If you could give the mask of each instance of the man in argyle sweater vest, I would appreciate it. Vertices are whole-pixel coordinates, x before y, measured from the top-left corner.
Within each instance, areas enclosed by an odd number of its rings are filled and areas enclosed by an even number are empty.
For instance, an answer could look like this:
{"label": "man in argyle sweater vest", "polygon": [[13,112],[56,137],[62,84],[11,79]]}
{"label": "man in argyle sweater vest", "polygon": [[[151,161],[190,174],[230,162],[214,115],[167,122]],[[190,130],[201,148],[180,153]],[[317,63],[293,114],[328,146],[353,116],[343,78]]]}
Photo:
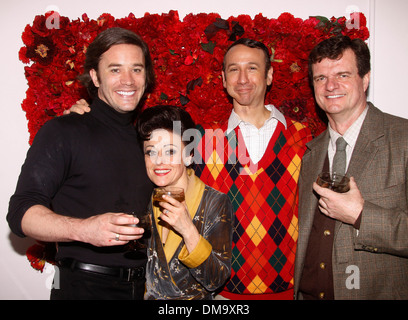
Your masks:
{"label": "man in argyle sweater vest", "polygon": [[252,163],[240,131],[238,127],[227,135],[225,128],[201,130],[203,136],[197,149],[199,153],[195,155],[196,173],[204,183],[229,195],[234,207],[235,217],[233,233],[231,278],[221,295],[230,299],[268,299],[279,293],[283,293],[280,297],[284,299],[292,299],[294,260],[298,233],[297,196],[297,185],[301,161],[307,142],[311,140],[310,131],[301,124],[286,118],[287,128],[279,122],[270,140],[264,155],[256,165]]}
{"label": "man in argyle sweater vest", "polygon": [[265,94],[273,79],[273,69],[271,65],[269,49],[262,43],[249,39],[241,38],[233,43],[228,49],[224,57],[222,75],[223,85],[232,100],[233,108],[227,125],[222,128],[202,130],[203,136],[195,153],[196,173],[206,184],[228,194],[233,204],[235,215],[232,249],[232,266],[231,277],[224,290],[217,298],[221,297],[229,299],[293,299],[293,281],[295,252],[298,233],[298,221],[297,210],[298,206],[297,185],[300,169],[301,159],[305,151],[305,144],[312,139],[310,131],[304,126],[285,117],[272,105],[265,105]]}

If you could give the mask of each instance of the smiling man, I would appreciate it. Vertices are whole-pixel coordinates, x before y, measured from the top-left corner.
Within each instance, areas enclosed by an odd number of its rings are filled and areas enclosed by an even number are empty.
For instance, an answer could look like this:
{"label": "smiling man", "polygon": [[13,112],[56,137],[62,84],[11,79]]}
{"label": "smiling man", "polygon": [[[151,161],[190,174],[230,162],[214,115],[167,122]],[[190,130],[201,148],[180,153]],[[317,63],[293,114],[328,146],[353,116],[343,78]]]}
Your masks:
{"label": "smiling man", "polygon": [[103,54],[102,58],[99,63],[97,70],[93,69],[90,70],[90,75],[95,86],[99,88],[98,93],[98,97],[109,105],[119,113],[133,112],[144,94],[146,83],[146,79],[144,62],[144,55],[141,48],[130,44],[118,44],[113,47]]}
{"label": "smiling man", "polygon": [[229,94],[233,100],[234,111],[242,120],[253,124],[256,128],[260,129],[270,117],[272,107],[265,107],[265,95],[268,87],[271,85],[273,76],[273,69],[270,64],[270,61],[265,61],[267,56],[263,50],[249,47],[243,44],[238,44],[230,48],[230,49],[224,58],[223,84]]}
{"label": "smiling man", "polygon": [[[408,206],[407,189],[408,147],[407,120],[384,113],[368,102],[366,93],[370,78],[370,52],[363,40],[337,36],[321,42],[312,51],[309,58],[309,72],[318,104],[328,117],[329,122],[328,129],[308,144],[303,158],[299,182],[299,236],[295,269],[295,294],[298,299],[408,299]],[[343,164],[350,179],[350,190],[343,194],[321,187],[314,182],[321,171],[333,171],[337,150],[342,148]]]}
{"label": "smiling man", "polygon": [[13,232],[20,236],[28,236],[38,240],[58,243],[57,258],[59,264],[58,281],[51,293],[51,299],[142,299],[144,292],[146,256],[142,254],[139,259],[130,259],[126,254],[125,244],[142,236],[143,229],[129,226],[138,222],[136,218],[124,213],[146,209],[152,190],[152,185],[146,174],[143,156],[133,123],[136,109],[145,92],[152,87],[154,77],[151,59],[147,45],[135,33],[119,28],[112,28],[100,33],[87,49],[82,80],[93,98],[90,112],[84,116],[74,114],[49,120],[39,131],[28,153],[20,175],[15,194],[11,198],[7,219]]}
{"label": "smiling man", "polygon": [[370,77],[370,71],[365,70],[359,71],[356,56],[353,50],[349,48],[342,53],[341,59],[325,59],[312,65],[313,79],[315,97],[318,104],[327,115],[329,119],[332,129],[342,134],[353,124],[365,109],[367,105],[366,98],[366,92],[368,88]]}
{"label": "smiling man", "polygon": [[235,217],[233,232],[231,278],[216,299],[269,299],[274,300],[293,299],[293,280],[294,260],[297,236],[297,185],[301,158],[311,137],[310,131],[303,125],[285,116],[274,105],[265,105],[265,97],[268,87],[272,85],[273,75],[269,50],[265,45],[255,40],[243,38],[233,43],[225,53],[222,74],[224,86],[232,99],[233,107],[228,123],[221,127],[222,134],[213,133],[207,129],[195,155],[196,161],[196,174],[208,185],[227,194],[233,204]]}

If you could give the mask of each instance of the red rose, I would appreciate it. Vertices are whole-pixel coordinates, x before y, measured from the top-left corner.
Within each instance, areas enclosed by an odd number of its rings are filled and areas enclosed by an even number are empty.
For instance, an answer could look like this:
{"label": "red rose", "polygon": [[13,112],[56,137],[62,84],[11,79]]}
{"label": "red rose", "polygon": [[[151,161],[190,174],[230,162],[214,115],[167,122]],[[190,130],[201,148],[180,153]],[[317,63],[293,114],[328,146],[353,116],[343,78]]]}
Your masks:
{"label": "red rose", "polygon": [[34,20],[32,28],[32,32],[36,34],[41,37],[46,37],[50,34],[50,30],[46,25],[46,17],[44,16],[36,16]]}

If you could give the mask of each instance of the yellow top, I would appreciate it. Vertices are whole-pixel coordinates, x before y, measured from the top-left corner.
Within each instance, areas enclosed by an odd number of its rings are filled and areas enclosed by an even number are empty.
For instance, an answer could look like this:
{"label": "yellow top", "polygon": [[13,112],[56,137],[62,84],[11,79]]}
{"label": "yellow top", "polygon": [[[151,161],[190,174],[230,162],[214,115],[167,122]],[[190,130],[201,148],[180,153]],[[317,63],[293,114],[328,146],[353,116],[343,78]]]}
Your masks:
{"label": "yellow top", "polygon": [[[190,268],[196,268],[206,260],[211,253],[212,247],[210,243],[200,235],[200,239],[197,245],[192,252],[189,253],[185,245],[183,247],[179,254],[178,259],[185,265]],[[205,185],[199,178],[194,175],[194,171],[188,168],[187,173],[190,179],[189,187],[185,193],[185,201],[192,220],[200,204],[204,191]],[[172,229],[170,229],[166,240],[166,244],[164,250],[167,262],[170,261],[182,240],[182,237]],[[159,217],[161,213],[160,207],[154,206],[153,202],[153,208],[154,218],[160,238],[162,235],[162,227],[159,223]]]}

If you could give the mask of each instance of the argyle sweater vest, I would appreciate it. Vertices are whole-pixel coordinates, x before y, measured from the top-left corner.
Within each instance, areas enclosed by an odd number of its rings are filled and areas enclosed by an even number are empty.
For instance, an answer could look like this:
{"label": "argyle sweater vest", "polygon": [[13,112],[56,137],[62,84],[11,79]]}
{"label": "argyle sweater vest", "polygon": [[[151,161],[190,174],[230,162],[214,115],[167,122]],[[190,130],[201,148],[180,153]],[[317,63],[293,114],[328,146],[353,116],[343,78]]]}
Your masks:
{"label": "argyle sweater vest", "polygon": [[256,165],[251,162],[241,133],[238,127],[227,135],[226,128],[208,129],[199,128],[203,136],[200,141],[195,155],[196,173],[204,183],[228,195],[233,205],[235,216],[232,246],[232,264],[231,277],[224,290],[237,294],[253,294],[278,293],[293,288],[293,282],[295,251],[298,234],[298,200],[297,185],[302,157],[306,148],[305,144],[312,139],[310,132],[304,125],[286,118],[287,128],[279,122],[262,158]]}

